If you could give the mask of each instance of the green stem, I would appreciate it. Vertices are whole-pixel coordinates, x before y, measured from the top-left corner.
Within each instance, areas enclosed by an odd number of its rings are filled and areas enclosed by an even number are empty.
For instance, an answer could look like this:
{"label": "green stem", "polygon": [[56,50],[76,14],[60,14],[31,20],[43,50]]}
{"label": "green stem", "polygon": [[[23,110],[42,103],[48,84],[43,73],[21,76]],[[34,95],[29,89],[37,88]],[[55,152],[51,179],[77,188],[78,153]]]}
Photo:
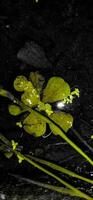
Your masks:
{"label": "green stem", "polygon": [[73,148],[81,155],[93,166],[93,161],[87,154],[83,152],[81,148],[80,148],[71,140],[67,137],[65,131],[61,128],[57,125],[59,124],[56,124],[53,120],[42,114],[38,111],[36,110],[34,110],[28,106],[23,104],[23,103],[18,100],[17,103],[22,107],[25,109],[27,109],[27,111],[32,112],[36,115],[42,120],[49,124],[52,124],[52,126],[54,129],[54,131],[55,129],[57,134],[58,132],[58,136],[59,134],[61,138],[62,137],[71,147],[72,145],[72,149]]}
{"label": "green stem", "polygon": [[71,128],[71,130],[77,137],[89,150],[93,153],[93,148],[88,144],[86,140],[84,140],[78,132],[73,128]]}
{"label": "green stem", "polygon": [[93,198],[90,197],[86,194],[75,188],[71,185],[65,181],[63,180],[59,177],[54,174],[41,166],[30,159],[19,152],[18,151],[14,151],[14,153],[15,153],[17,157],[19,157],[23,160],[27,161],[29,163],[43,172],[52,177],[64,185],[68,188],[72,190],[76,196],[78,196],[82,198],[84,198],[88,200],[93,200]]}
{"label": "green stem", "polygon": [[[65,131],[60,128],[61,127],[46,116],[42,115],[41,113],[37,111],[32,109],[24,104],[18,100],[13,97],[15,96],[11,96],[11,94],[10,93],[6,93],[6,91],[3,91],[3,93],[0,89],[0,95],[7,97],[15,103],[16,103],[21,106],[21,107],[26,108],[27,111],[32,112],[39,117],[44,121],[49,124],[52,124],[53,128],[55,129],[57,134],[59,135],[69,144],[80,154],[93,166],[93,161],[73,142],[65,135]],[[84,198],[88,200],[93,200],[93,198],[90,197],[86,194],[85,194],[79,190],[75,188],[71,185],[54,174],[41,166],[33,161],[27,157],[21,154],[20,152],[14,151],[14,152],[18,158],[18,155],[22,159],[26,161],[35,167],[42,171],[48,175],[52,177],[58,181],[63,184],[68,188],[74,192],[75,196],[80,196],[78,197]],[[0,139],[3,140],[3,138]]]}
{"label": "green stem", "polygon": [[76,178],[77,178],[91,184],[93,184],[93,180],[91,180],[82,176],[79,175],[75,173],[60,166],[51,162],[38,158],[31,155],[31,156],[28,157],[35,161],[50,167],[51,168],[58,171],[73,177]]}
{"label": "green stem", "polygon": [[34,110],[28,106],[24,104],[16,98],[9,92],[7,90],[3,90],[1,87],[0,91],[0,95],[8,98],[13,101],[13,102],[18,104],[19,105],[24,109],[25,109],[30,112],[34,112],[34,114],[36,114],[38,116],[44,121],[49,124],[52,124],[52,127],[54,127],[54,131],[55,129],[59,136],[61,137],[71,146],[81,155],[93,166],[93,160],[85,153],[72,141],[67,137],[65,132],[66,131],[62,130],[63,129],[59,127],[58,124],[57,124],[50,119],[46,116],[42,115],[39,111]]}
{"label": "green stem", "polygon": [[[68,189],[68,194],[71,195],[72,195],[72,191],[73,192],[73,196],[78,196],[82,198],[84,198],[88,200],[92,200],[93,199],[79,190],[75,188],[71,185],[65,181],[63,180],[59,177],[54,174],[41,166],[30,159],[26,156],[25,156],[19,152],[15,150],[13,151],[17,157],[21,159],[21,161],[24,160],[26,161],[35,167],[42,171],[48,175],[52,177],[58,181],[63,184],[68,188],[71,190],[69,191]],[[8,144],[12,144],[4,137],[1,133],[0,138],[3,142],[6,142],[6,140]],[[57,192],[61,192],[62,187],[61,189],[54,188],[56,189],[53,190],[59,191]],[[53,189],[53,186],[52,187],[50,186],[49,185],[50,189]],[[12,145],[8,145],[10,146]],[[63,191],[62,192],[63,194]]]}
{"label": "green stem", "polygon": [[66,136],[65,131],[61,130],[61,129],[57,124],[47,117],[38,112],[39,111],[33,110],[31,108],[31,111],[29,110],[31,112],[33,112],[38,116],[44,121],[49,124],[52,124],[52,126],[54,129],[55,131],[56,129],[56,134],[57,132],[59,136],[60,134],[60,138],[61,137],[71,146],[81,155],[93,166],[93,160],[86,154],[72,141]]}
{"label": "green stem", "polygon": [[54,185],[44,183],[30,179],[22,177],[18,175],[12,174],[9,173],[9,175],[13,176],[14,177],[24,181],[28,183],[36,185],[42,187],[55,191],[63,194],[67,194],[68,195],[69,194],[70,196],[74,196],[77,194],[74,194],[72,190],[64,188],[65,187],[52,186]]}

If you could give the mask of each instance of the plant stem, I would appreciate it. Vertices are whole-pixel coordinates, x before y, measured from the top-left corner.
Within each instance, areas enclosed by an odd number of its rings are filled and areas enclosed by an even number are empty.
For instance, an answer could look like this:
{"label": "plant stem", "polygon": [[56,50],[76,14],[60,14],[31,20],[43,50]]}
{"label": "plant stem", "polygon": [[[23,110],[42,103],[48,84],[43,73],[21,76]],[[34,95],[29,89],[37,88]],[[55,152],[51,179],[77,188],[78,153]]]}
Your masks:
{"label": "plant stem", "polygon": [[81,148],[80,148],[71,140],[67,137],[65,131],[57,124],[51,119],[48,117],[40,113],[39,111],[35,110],[34,110],[28,106],[24,104],[18,100],[17,101],[18,105],[19,105],[25,109],[27,109],[27,111],[32,112],[36,115],[42,120],[49,124],[52,124],[52,129],[54,126],[54,130],[56,130],[56,133],[62,137],[71,147],[72,145],[72,149],[73,147],[81,156],[82,154],[82,158],[83,156],[93,167],[93,161],[87,154],[83,152]]}
{"label": "plant stem", "polygon": [[38,112],[39,111],[33,110],[31,108],[31,112],[33,112],[44,121],[49,124],[52,124],[52,126],[54,129],[54,131],[55,129],[57,134],[58,132],[58,136],[59,134],[61,138],[62,137],[69,145],[70,143],[70,147],[71,146],[81,155],[93,166],[93,160],[86,154],[72,141],[67,137],[64,130],[62,129],[61,131],[61,128],[54,122],[52,121],[54,120],[52,120]]}
{"label": "plant stem", "polygon": [[91,184],[93,184],[93,180],[91,180],[82,176],[79,175],[73,172],[58,165],[48,161],[35,157],[31,155],[31,156],[28,157],[35,161],[50,167],[51,168],[58,171],[73,177],[76,178],[77,178]]}
{"label": "plant stem", "polygon": [[2,134],[0,132],[0,140],[5,144],[8,146],[11,146],[11,144],[7,138]]}
{"label": "plant stem", "polygon": [[89,150],[93,153],[93,149],[81,136],[74,128],[71,128],[71,130],[77,137]]}
{"label": "plant stem", "polygon": [[55,191],[63,194],[67,194],[68,195],[69,194],[70,196],[74,196],[77,194],[74,194],[72,190],[68,189],[67,189],[63,187],[54,186],[50,184],[48,184],[41,182],[26,178],[20,176],[15,174],[10,174],[10,173],[8,174],[14,177],[24,181],[28,183],[36,185],[42,187]]}
{"label": "plant stem", "polygon": [[[35,167],[42,171],[48,175],[52,177],[58,181],[63,184],[68,188],[71,190],[72,190],[71,192],[70,190],[70,193],[68,189],[68,193],[70,196],[72,193],[73,190],[73,196],[74,194],[74,196],[78,196],[82,198],[84,198],[88,200],[92,200],[93,199],[79,190],[75,188],[71,185],[65,181],[63,180],[59,177],[54,174],[41,166],[30,159],[26,156],[25,156],[19,152],[15,150],[13,151],[18,158],[19,158],[20,156],[21,160],[25,160],[26,161]],[[8,141],[6,142],[10,145],[8,146],[12,146],[9,144],[11,144],[1,133],[0,138],[3,142],[4,142]],[[61,189],[54,188],[56,189],[53,190],[59,191],[57,192],[61,192]],[[51,186],[49,186],[50,189],[53,189],[53,187],[51,188]],[[54,168],[55,170],[55,165]]]}
{"label": "plant stem", "polygon": [[90,197],[86,194],[77,189],[65,181],[63,180],[59,177],[54,174],[41,166],[30,159],[26,156],[25,156],[19,152],[18,151],[14,151],[14,153],[15,153],[17,157],[19,157],[23,160],[27,161],[29,163],[43,172],[52,177],[64,185],[68,188],[72,190],[74,193],[75,195],[76,193],[76,197],[78,194],[79,197],[84,198],[88,200],[93,200],[93,198]]}
{"label": "plant stem", "polygon": [[24,109],[25,109],[30,112],[32,112],[42,119],[44,121],[49,124],[52,124],[52,126],[58,135],[60,135],[60,137],[61,137],[71,146],[81,155],[93,166],[93,160],[85,153],[72,141],[67,137],[65,131],[52,120],[48,117],[46,116],[45,116],[38,111],[36,110],[34,110],[30,107],[26,105],[20,101],[16,98],[14,98],[14,96],[9,92],[5,90],[1,89],[0,90],[0,95],[4,96],[8,98],[13,101],[13,102],[18,104],[19,105]]}

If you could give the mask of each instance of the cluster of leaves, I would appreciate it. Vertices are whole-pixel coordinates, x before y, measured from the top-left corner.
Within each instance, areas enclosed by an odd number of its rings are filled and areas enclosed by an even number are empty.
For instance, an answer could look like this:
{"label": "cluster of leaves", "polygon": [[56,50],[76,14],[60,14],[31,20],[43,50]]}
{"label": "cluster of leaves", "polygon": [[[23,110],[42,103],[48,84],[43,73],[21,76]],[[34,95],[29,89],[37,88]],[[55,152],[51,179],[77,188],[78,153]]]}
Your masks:
{"label": "cluster of leaves", "polygon": [[[79,91],[76,87],[74,91],[71,91],[69,84],[66,82],[60,77],[55,76],[50,78],[45,88],[43,88],[44,78],[39,72],[31,72],[29,77],[28,79],[24,76],[23,75],[17,76],[15,80],[14,81],[14,87],[17,91],[21,93],[20,100],[16,98],[8,91],[1,88],[0,91],[0,95],[9,98],[13,103],[9,106],[9,110],[10,114],[14,116],[18,115],[23,114],[21,121],[17,122],[18,127],[23,127],[24,130],[28,133],[35,136],[35,137],[39,137],[43,135],[46,131],[46,124],[48,124],[53,134],[58,135],[61,137],[70,145],[81,155],[93,166],[93,160],[79,147],[67,136],[66,132],[72,127],[73,123],[73,118],[71,114],[63,112],[63,111],[56,112],[52,110],[51,103],[56,102],[61,102],[63,106],[64,105],[72,102],[75,97],[75,96],[79,97]],[[91,149],[91,148],[79,135],[79,137],[88,148]],[[73,133],[77,134],[76,131],[73,130]]]}
{"label": "cluster of leaves", "polygon": [[[58,77],[54,77],[50,78],[44,90],[42,89],[44,81],[44,77],[37,72],[31,72],[30,75],[29,80],[24,76],[17,76],[15,80],[14,81],[14,88],[19,92],[21,92],[21,102],[25,105],[29,106],[30,108],[34,108],[38,111],[41,112],[43,111],[48,117],[59,125],[63,130],[67,132],[70,127],[71,129],[73,122],[73,118],[71,115],[64,112],[60,111],[57,113],[53,111],[51,106],[50,103],[55,103],[53,102],[59,101],[67,103],[69,102],[69,98],[71,101],[71,95],[74,99],[74,95],[78,95],[73,91],[73,95],[71,94],[70,87],[67,82],[65,82],[62,78]],[[22,126],[27,133],[32,134],[36,137],[42,136],[46,131],[46,122],[34,113],[31,112],[31,113],[26,116],[22,122],[18,123],[17,124],[17,125]],[[15,116],[27,111],[25,107],[24,108],[20,106],[11,104],[13,105],[9,105],[9,113]],[[57,134],[55,130],[53,128],[51,123],[49,123],[50,128],[53,133]],[[79,95],[79,90],[78,93]]]}
{"label": "cluster of leaves", "polygon": [[[22,75],[16,77],[13,84],[16,91],[20,92],[20,99],[16,98],[8,91],[4,89],[0,88],[0,95],[8,98],[13,102],[8,107],[10,115],[16,116],[21,114],[22,116],[21,121],[19,121],[15,124],[22,128],[28,133],[35,136],[35,137],[39,137],[45,134],[46,130],[46,124],[48,124],[53,134],[57,136],[58,135],[61,137],[70,145],[81,155],[93,166],[93,160],[79,147],[67,136],[67,132],[73,125],[73,116],[70,114],[62,111],[56,112],[52,109],[51,103],[59,102],[63,106],[69,103],[72,103],[74,98],[79,96],[79,91],[76,87],[74,91],[71,91],[69,84],[62,79],[63,78],[57,76],[50,78],[46,86],[43,86],[45,80],[43,76],[37,72],[31,72],[28,79]],[[92,198],[87,195],[74,187],[57,176],[53,173],[41,166],[39,163],[49,167],[53,169],[82,180],[87,182],[93,185],[93,181],[84,177],[80,176],[77,174],[59,166],[41,159],[30,156],[26,156],[21,153],[18,146],[18,143],[13,140],[10,142],[0,133],[0,150],[4,152],[4,154],[7,158],[11,158],[14,153],[17,156],[19,163],[25,161],[52,177],[67,187],[68,189],[64,188],[60,188],[52,185],[42,184],[37,182],[34,184],[40,185],[47,188],[52,189],[56,191],[74,196],[78,196],[85,199],[92,200]],[[84,144],[90,149],[92,148],[86,143]],[[76,130],[74,130],[73,133],[77,134]],[[83,140],[80,135],[79,138]]]}

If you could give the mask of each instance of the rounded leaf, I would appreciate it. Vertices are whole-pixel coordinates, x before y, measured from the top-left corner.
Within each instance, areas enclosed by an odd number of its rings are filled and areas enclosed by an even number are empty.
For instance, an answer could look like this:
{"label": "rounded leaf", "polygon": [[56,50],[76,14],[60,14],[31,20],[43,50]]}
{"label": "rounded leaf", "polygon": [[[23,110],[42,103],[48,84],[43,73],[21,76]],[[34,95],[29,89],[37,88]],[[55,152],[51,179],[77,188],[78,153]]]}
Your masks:
{"label": "rounded leaf", "polygon": [[34,89],[30,90],[32,89],[25,91],[21,96],[21,101],[25,104],[31,107],[35,106],[38,104],[40,97],[39,99],[39,95],[38,95],[36,90]]}
{"label": "rounded leaf", "polygon": [[16,116],[20,114],[21,114],[22,111],[19,106],[15,105],[9,105],[8,108],[10,114],[14,116]]}
{"label": "rounded leaf", "polygon": [[[51,119],[57,124],[66,132],[72,127],[73,123],[73,119],[72,115],[71,115],[67,113],[61,112],[57,112],[59,113],[54,113],[50,115],[50,119]],[[52,130],[55,135],[57,135],[57,133],[55,129],[54,130],[54,125],[53,127],[51,123],[48,125],[50,125],[50,129]]]}
{"label": "rounded leaf", "polygon": [[53,77],[51,78],[50,78],[48,82],[46,87],[43,92],[43,96],[42,101],[44,102],[48,102],[50,103],[55,102],[61,100],[62,100],[70,95],[70,87],[68,83],[64,81],[65,80],[59,77]]}
{"label": "rounded leaf", "polygon": [[46,131],[46,123],[39,119],[41,118],[37,117],[38,116],[33,113],[30,113],[25,119],[23,122],[23,127],[26,132],[35,136],[35,137],[39,137],[43,135]]}

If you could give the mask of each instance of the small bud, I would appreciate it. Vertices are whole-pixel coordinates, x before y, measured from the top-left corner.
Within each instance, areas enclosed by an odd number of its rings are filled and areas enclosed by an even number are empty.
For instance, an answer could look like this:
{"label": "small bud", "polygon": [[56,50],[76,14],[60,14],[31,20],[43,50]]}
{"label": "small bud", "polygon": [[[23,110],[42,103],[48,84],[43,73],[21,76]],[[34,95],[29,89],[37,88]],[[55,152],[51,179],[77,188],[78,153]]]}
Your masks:
{"label": "small bud", "polygon": [[18,145],[18,143],[13,140],[11,140],[13,150],[16,150],[16,148]]}

